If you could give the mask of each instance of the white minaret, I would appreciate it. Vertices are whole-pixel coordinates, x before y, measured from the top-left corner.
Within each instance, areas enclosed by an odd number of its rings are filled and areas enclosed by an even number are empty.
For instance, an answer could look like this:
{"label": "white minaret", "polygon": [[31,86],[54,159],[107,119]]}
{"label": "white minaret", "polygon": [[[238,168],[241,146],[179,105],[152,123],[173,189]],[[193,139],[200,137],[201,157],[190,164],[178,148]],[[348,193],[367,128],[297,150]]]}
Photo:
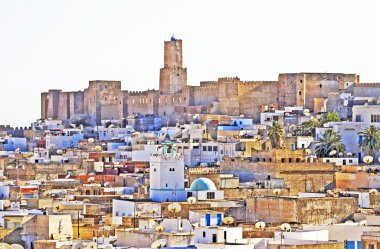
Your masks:
{"label": "white minaret", "polygon": [[164,143],[162,147],[158,153],[150,155],[150,199],[157,202],[186,201],[187,197],[184,187],[184,157],[180,154],[175,152],[171,143]]}

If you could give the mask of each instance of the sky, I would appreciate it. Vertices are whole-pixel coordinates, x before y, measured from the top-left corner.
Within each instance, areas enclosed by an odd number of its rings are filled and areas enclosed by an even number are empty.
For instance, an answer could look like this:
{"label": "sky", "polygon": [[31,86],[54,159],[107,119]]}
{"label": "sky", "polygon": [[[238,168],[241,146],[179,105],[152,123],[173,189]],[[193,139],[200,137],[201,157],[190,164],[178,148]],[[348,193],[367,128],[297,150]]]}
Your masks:
{"label": "sky", "polygon": [[163,42],[173,34],[183,40],[184,66],[188,68],[188,85],[199,85],[200,81],[215,80],[219,77],[237,76],[246,81],[263,80],[277,80],[278,73],[305,72],[332,72],[360,74],[362,82],[380,82],[380,29],[379,1],[321,0],[245,0],[214,0],[171,1],[149,0],[132,1],[128,0],[0,0],[0,124],[9,124],[15,126],[27,126],[40,117],[40,93],[52,89],[61,89],[65,91],[84,90],[90,80],[121,80],[123,90],[159,89],[159,68],[163,67]]}

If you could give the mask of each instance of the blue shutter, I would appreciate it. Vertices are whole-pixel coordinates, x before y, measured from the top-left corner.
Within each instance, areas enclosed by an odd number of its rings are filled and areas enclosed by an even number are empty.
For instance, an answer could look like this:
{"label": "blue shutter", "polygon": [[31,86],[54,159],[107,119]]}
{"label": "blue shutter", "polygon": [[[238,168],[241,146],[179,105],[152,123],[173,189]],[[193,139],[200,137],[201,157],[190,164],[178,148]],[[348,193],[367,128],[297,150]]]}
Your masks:
{"label": "blue shutter", "polygon": [[361,249],[361,241],[357,241],[357,249]]}
{"label": "blue shutter", "polygon": [[355,241],[346,241],[346,249],[355,249]]}
{"label": "blue shutter", "polygon": [[221,214],[217,214],[217,225],[220,226],[221,226],[222,219],[222,215]]}
{"label": "blue shutter", "polygon": [[206,226],[210,226],[210,225],[211,221],[210,223],[211,219],[210,214],[206,214]]}

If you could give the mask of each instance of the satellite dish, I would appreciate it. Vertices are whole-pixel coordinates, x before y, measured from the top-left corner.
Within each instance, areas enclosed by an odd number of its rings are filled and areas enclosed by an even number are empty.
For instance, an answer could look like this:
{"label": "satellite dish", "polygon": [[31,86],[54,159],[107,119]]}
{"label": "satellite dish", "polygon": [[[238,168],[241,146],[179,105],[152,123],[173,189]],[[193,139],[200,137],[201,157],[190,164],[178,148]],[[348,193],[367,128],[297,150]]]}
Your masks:
{"label": "satellite dish", "polygon": [[159,249],[166,246],[167,244],[167,240],[165,239],[160,239],[156,241],[151,244],[151,248],[154,249]]}
{"label": "satellite dish", "polygon": [[60,240],[61,238],[61,237],[60,233],[53,233],[52,236],[54,240]]}
{"label": "satellite dish", "polygon": [[278,194],[282,191],[279,189],[274,189],[273,192],[273,194],[277,195],[275,196],[280,195]]}
{"label": "satellite dish", "polygon": [[11,246],[9,244],[5,243],[0,243],[0,249],[11,249]]}
{"label": "satellite dish", "polygon": [[52,191],[51,190],[47,190],[42,193],[42,194],[44,197],[48,197],[52,196]]}
{"label": "satellite dish", "polygon": [[140,217],[141,216],[141,212],[137,211],[135,213],[135,217]]}
{"label": "satellite dish", "polygon": [[284,223],[280,225],[280,229],[283,231],[290,232],[291,231],[291,227],[290,224],[286,223]]}
{"label": "satellite dish", "polygon": [[305,151],[307,155],[311,155],[312,153],[311,149],[306,149]]}
{"label": "satellite dish", "polygon": [[88,182],[93,183],[95,181],[95,177],[89,177],[87,180]]}
{"label": "satellite dish", "polygon": [[290,134],[285,135],[288,137],[292,137],[292,134],[288,133]]}
{"label": "satellite dish", "polygon": [[8,179],[6,176],[1,176],[0,180],[1,178],[1,181],[4,181]]}
{"label": "satellite dish", "polygon": [[91,172],[89,173],[87,174],[91,176],[97,175],[93,172]]}
{"label": "satellite dish", "polygon": [[344,156],[343,155],[343,152],[339,152],[338,155],[340,157]]}
{"label": "satellite dish", "polygon": [[234,223],[234,218],[232,217],[227,217],[223,218],[222,222],[225,224],[230,225]]}
{"label": "satellite dish", "polygon": [[359,225],[362,226],[366,226],[367,225],[367,221],[365,220],[363,220],[359,222]]}
{"label": "satellite dish", "polygon": [[94,143],[95,139],[94,141],[94,138],[90,138],[86,141],[89,141],[87,142],[91,144]]}
{"label": "satellite dish", "polygon": [[72,248],[68,245],[64,245],[59,248],[61,249],[70,249]]}
{"label": "satellite dish", "polygon": [[24,247],[22,245],[18,244],[12,244],[10,245],[11,249],[24,249]]}
{"label": "satellite dish", "polygon": [[168,211],[172,213],[176,213],[181,211],[181,205],[178,203],[172,203],[168,205]]}
{"label": "satellite dish", "polygon": [[345,220],[345,224],[350,224],[355,223],[351,220],[347,220],[346,222]]}
{"label": "satellite dish", "polygon": [[88,244],[87,242],[86,248],[97,249],[98,247],[97,243],[95,242],[89,242]]}
{"label": "satellite dish", "polygon": [[371,156],[365,156],[363,159],[364,162],[368,164],[372,163],[373,161],[373,157]]}
{"label": "satellite dish", "polygon": [[310,113],[310,110],[308,109],[304,109],[304,113]]}
{"label": "satellite dish", "polygon": [[264,230],[265,226],[266,226],[265,222],[259,221],[261,222],[257,222],[255,225],[255,228],[262,230]]}
{"label": "satellite dish", "polygon": [[94,147],[94,150],[97,151],[102,151],[102,147],[99,145],[98,145]]}
{"label": "satellite dish", "polygon": [[83,203],[89,203],[91,201],[88,199],[83,199]]}
{"label": "satellite dish", "polygon": [[76,245],[75,243],[74,249],[83,249],[85,246],[81,243],[77,243]]}
{"label": "satellite dish", "polygon": [[11,201],[9,200],[3,200],[3,208],[5,209],[9,209],[7,208],[11,207]]}
{"label": "satellite dish", "polygon": [[190,197],[186,200],[190,203],[196,203],[197,201],[198,200],[194,197]]}
{"label": "satellite dish", "polygon": [[351,152],[347,152],[346,154],[349,158],[350,157],[353,155]]}
{"label": "satellite dish", "polygon": [[55,152],[59,155],[62,155],[63,154],[63,150],[60,149]]}
{"label": "satellite dish", "polygon": [[20,148],[16,148],[18,149],[15,149],[15,153],[20,153],[21,152]]}
{"label": "satellite dish", "polygon": [[336,154],[338,152],[335,150],[333,150],[329,152],[329,156],[332,156]]}
{"label": "satellite dish", "polygon": [[64,204],[60,202],[55,202],[53,205],[53,210],[57,212],[59,212],[63,210],[64,206]]}
{"label": "satellite dish", "polygon": [[68,179],[72,176],[70,175],[66,175],[65,178]]}
{"label": "satellite dish", "polygon": [[378,159],[378,162],[380,162],[380,156]]}
{"label": "satellite dish", "polygon": [[166,229],[161,225],[157,225],[155,228],[156,231],[158,232],[162,232]]}
{"label": "satellite dish", "polygon": [[379,192],[378,191],[377,189],[373,189],[369,190],[369,193],[373,195],[375,195]]}

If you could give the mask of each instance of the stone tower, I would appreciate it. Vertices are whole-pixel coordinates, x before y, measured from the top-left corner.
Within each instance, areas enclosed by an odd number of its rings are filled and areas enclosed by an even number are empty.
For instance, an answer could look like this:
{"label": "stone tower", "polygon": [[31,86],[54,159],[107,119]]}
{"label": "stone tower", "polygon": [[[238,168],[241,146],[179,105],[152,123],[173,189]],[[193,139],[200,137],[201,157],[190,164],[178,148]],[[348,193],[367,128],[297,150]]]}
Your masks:
{"label": "stone tower", "polygon": [[160,81],[159,88],[161,94],[171,94],[180,93],[187,84],[187,69],[182,67],[182,40],[177,40],[173,35],[170,41],[164,41],[164,68],[160,68]]}

